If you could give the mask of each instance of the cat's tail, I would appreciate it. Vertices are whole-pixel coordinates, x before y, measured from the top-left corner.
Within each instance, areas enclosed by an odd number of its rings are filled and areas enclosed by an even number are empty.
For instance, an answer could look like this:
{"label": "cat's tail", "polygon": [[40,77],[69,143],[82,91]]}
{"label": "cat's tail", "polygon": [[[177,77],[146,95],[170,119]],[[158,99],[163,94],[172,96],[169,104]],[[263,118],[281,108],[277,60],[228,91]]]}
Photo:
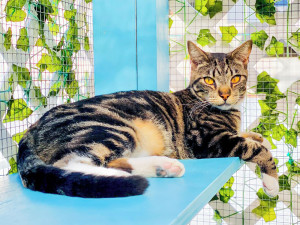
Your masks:
{"label": "cat's tail", "polygon": [[18,161],[18,169],[23,185],[32,190],[48,193],[50,193],[88,198],[122,197],[137,195],[142,195],[148,186],[148,181],[144,177],[131,175],[127,176],[104,176],[71,171],[45,164],[35,153],[32,149],[29,148],[25,140],[21,140],[19,144],[19,151],[17,159]]}

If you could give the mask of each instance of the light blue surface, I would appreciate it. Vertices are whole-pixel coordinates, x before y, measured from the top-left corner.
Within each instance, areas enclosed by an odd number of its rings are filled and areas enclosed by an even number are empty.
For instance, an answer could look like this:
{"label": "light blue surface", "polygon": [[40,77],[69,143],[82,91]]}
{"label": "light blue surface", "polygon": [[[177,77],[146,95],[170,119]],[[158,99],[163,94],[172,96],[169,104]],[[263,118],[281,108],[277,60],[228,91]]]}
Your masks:
{"label": "light blue surface", "polygon": [[96,1],[93,4],[94,50],[95,84],[95,94],[97,95],[110,93],[118,91],[135,90],[150,90],[169,91],[169,58],[168,35],[168,0],[114,0],[113,2],[109,0],[104,0],[100,2]]}
{"label": "light blue surface", "polygon": [[156,28],[156,0],[137,0],[137,44],[138,78],[138,90],[157,90],[157,51]]}
{"label": "light blue surface", "polygon": [[169,13],[168,0],[137,0],[137,40],[138,84],[138,90],[150,90],[169,91],[169,48],[168,25],[168,15]]}
{"label": "light blue surface", "polygon": [[144,195],[124,198],[100,199],[86,199],[49,194],[36,192],[23,188],[18,175],[13,175],[0,178],[0,220],[3,225],[74,225],[94,225],[98,224],[105,225],[109,224],[116,225],[131,225],[135,224],[140,225],[148,225],[187,224],[196,214],[215,194],[230,177],[239,169],[242,164],[238,158],[221,158],[217,159],[183,160],[182,161],[186,169],[186,174],[181,178],[149,178],[150,186]]}
{"label": "light blue surface", "polygon": [[93,6],[93,23],[94,45],[94,66],[95,88],[95,94],[97,95],[110,93],[118,91],[133,90],[137,89],[136,51],[136,33],[135,0],[114,0],[113,2],[109,0],[103,0],[101,1],[94,1]]}

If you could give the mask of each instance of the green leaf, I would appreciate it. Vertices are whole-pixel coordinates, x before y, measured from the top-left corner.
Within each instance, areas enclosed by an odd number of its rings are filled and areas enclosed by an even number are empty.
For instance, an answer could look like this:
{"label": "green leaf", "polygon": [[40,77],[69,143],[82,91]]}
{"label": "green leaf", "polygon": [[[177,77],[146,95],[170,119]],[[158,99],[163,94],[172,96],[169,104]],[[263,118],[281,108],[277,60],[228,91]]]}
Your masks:
{"label": "green leaf", "polygon": [[278,56],[283,54],[284,52],[284,43],[277,41],[277,40],[273,35],[272,38],[270,45],[266,47],[266,51],[269,56]]}
{"label": "green leaf", "polygon": [[6,21],[18,22],[22,21],[26,18],[27,14],[22,9],[26,2],[26,0],[9,0],[6,5],[5,9],[6,15]]}
{"label": "green leaf", "polygon": [[299,106],[300,104],[300,96],[298,96],[296,100],[296,102]]}
{"label": "green leaf", "polygon": [[231,188],[234,182],[234,177],[232,177],[222,186],[225,188]]}
{"label": "green leaf", "polygon": [[235,3],[238,1],[236,0],[231,0]]}
{"label": "green leaf", "polygon": [[272,128],[272,138],[278,141],[280,141],[283,137],[285,134],[287,130],[287,128],[282,124],[278,125],[277,125]]}
{"label": "green leaf", "polygon": [[37,64],[37,67],[39,67],[41,71],[42,72],[47,69],[48,71],[52,73],[57,71],[61,70],[61,68],[60,59],[54,54],[53,54],[50,56],[49,54],[43,53],[41,58]]}
{"label": "green leaf", "polygon": [[261,187],[256,194],[260,200],[265,200],[265,201],[267,200],[273,202],[277,202],[279,198],[278,196],[272,198],[265,194],[265,193]]}
{"label": "green leaf", "polygon": [[85,36],[84,41],[84,49],[87,51],[91,50],[90,49],[89,41],[89,37],[87,36]]}
{"label": "green leaf", "polygon": [[24,88],[25,90],[27,87],[27,82],[31,80],[30,74],[29,70],[25,67],[20,67],[14,64],[13,63],[12,68],[18,79],[18,84]]}
{"label": "green leaf", "polygon": [[261,108],[261,113],[264,114],[269,113],[271,109],[266,103],[265,100],[258,100],[259,104]]}
{"label": "green leaf", "polygon": [[69,43],[69,48],[75,52],[78,52],[81,48],[80,43],[78,39],[78,26],[76,22],[72,21],[70,23],[69,30],[68,28],[66,39]]}
{"label": "green leaf", "polygon": [[290,130],[287,130],[284,136],[285,136],[285,142],[286,144],[290,144],[294,147],[296,148],[297,146],[297,137],[298,133],[295,129],[291,128]]}
{"label": "green leaf", "polygon": [[64,17],[67,21],[74,20],[77,13],[77,10],[75,9],[71,9],[73,10],[66,10],[64,13]]}
{"label": "green leaf", "polygon": [[230,43],[232,40],[238,33],[237,29],[233,26],[222,26],[224,27],[219,27],[222,34],[222,40],[228,43]]}
{"label": "green leaf", "polygon": [[219,199],[217,195],[218,194],[214,195],[214,197],[209,201],[214,201]]}
{"label": "green leaf", "polygon": [[208,6],[208,13],[210,17],[210,19],[214,17],[217,13],[221,12],[223,8],[222,7],[222,1],[218,1],[210,0],[208,2],[207,8]]}
{"label": "green leaf", "polygon": [[65,50],[67,49],[62,49],[61,52],[61,60],[62,72],[65,73],[70,73],[72,69],[73,66],[72,57],[71,51]]}
{"label": "green leaf", "polygon": [[19,22],[23,21],[26,17],[27,16],[26,12],[25,12],[22,10],[14,9],[10,9],[9,12],[9,14],[7,14],[6,21]]}
{"label": "green leaf", "polygon": [[73,98],[77,93],[79,89],[78,81],[75,78],[75,72],[73,71],[70,73],[69,73],[66,79],[66,91],[70,98]]}
{"label": "green leaf", "polygon": [[64,37],[63,35],[57,46],[53,47],[53,50],[57,52],[61,50],[63,45],[64,45]]}
{"label": "green leaf", "polygon": [[258,197],[260,200],[260,205],[251,211],[255,214],[261,217],[266,221],[264,222],[268,222],[276,219],[276,215],[274,209],[276,207],[277,203],[279,197],[277,196],[273,198],[271,198],[265,194],[262,188],[261,187],[257,193],[256,193]]}
{"label": "green leaf", "polygon": [[41,104],[45,107],[47,106],[47,98],[43,96],[41,92],[40,87],[35,86],[33,87],[34,89],[35,97],[39,100]]}
{"label": "green leaf", "polygon": [[75,52],[77,53],[81,48],[81,47],[80,43],[78,39],[73,39],[71,43],[71,49]]}
{"label": "green leaf", "polygon": [[44,47],[44,44],[42,39],[40,37],[36,42],[35,46],[42,47]]}
{"label": "green leaf", "polygon": [[17,49],[22,49],[25,53],[29,48],[29,39],[28,37],[26,28],[21,28],[20,31],[20,35],[18,40],[17,41]]}
{"label": "green leaf", "polygon": [[73,22],[72,22],[69,27],[69,29],[68,29],[66,38],[67,40],[71,40],[78,37],[78,27],[77,23]]}
{"label": "green leaf", "polygon": [[51,3],[53,11],[55,12],[51,13],[52,15],[57,16],[58,14],[58,5],[61,0],[52,0],[52,3]]}
{"label": "green leaf", "polygon": [[288,172],[295,174],[300,174],[300,167],[294,162],[290,164],[289,160],[287,163],[286,161],[286,165],[288,169]]}
{"label": "green leaf", "polygon": [[288,178],[288,176],[287,176],[283,174],[284,175],[279,176],[279,191],[287,190],[291,190],[291,188]]}
{"label": "green leaf", "polygon": [[297,127],[300,132],[300,121],[297,122]]}
{"label": "green leaf", "polygon": [[273,129],[273,127],[277,124],[278,118],[279,113],[272,113],[268,112],[270,113],[266,113],[263,115],[264,116],[260,118],[260,122],[264,124],[265,125],[270,125],[267,127],[268,133],[266,136],[270,136],[272,132],[271,133],[271,129]]}
{"label": "green leaf", "polygon": [[86,3],[91,3],[93,1],[91,0],[85,0]]}
{"label": "green leaf", "polygon": [[39,4],[43,6],[44,8],[45,6],[45,10],[46,14],[50,13],[50,14],[54,13],[54,8],[53,10],[52,5],[49,0],[39,0]]}
{"label": "green leaf", "polygon": [[231,177],[223,186],[219,191],[219,196],[221,201],[225,203],[229,203],[228,202],[233,195],[234,195],[234,191],[231,188],[234,182],[234,177]]}
{"label": "green leaf", "polygon": [[259,22],[263,23],[265,22],[271,25],[276,25],[276,22],[274,14],[273,16],[269,16],[263,15],[256,13],[256,17],[261,21]]}
{"label": "green leaf", "polygon": [[234,194],[234,191],[230,188],[221,188],[219,191],[220,199],[222,202],[227,203]]}
{"label": "green leaf", "polygon": [[16,134],[12,136],[12,139],[17,143],[19,143],[22,138],[27,131],[27,129],[22,132]]}
{"label": "green leaf", "polygon": [[208,14],[208,8],[206,6],[208,2],[208,0],[195,0],[195,9],[201,13],[201,14],[205,16],[206,15]]}
{"label": "green leaf", "polygon": [[264,30],[262,30],[257,32],[251,33],[251,39],[256,46],[262,50],[264,49],[264,47],[265,43],[269,36],[267,34]]}
{"label": "green leaf", "polygon": [[[89,31],[89,25],[87,21],[87,16],[85,11],[84,17],[84,21],[86,29],[86,33],[90,32]],[[170,20],[169,21],[169,26],[170,26]],[[168,18],[170,19],[172,18]],[[172,21],[172,23],[173,23],[173,22]],[[169,28],[170,28],[170,27],[169,27]]]}
{"label": "green leaf", "polygon": [[198,11],[204,16],[209,15],[211,19],[212,18],[218,13],[222,11],[222,1],[214,0],[195,0],[195,9]]}
{"label": "green leaf", "polygon": [[269,141],[269,142],[271,145],[271,149],[277,149],[277,147],[274,143],[271,137],[272,136],[269,136],[265,138]]}
{"label": "green leaf", "polygon": [[270,208],[262,206],[259,206],[255,208],[252,210],[252,214],[253,213],[261,217],[266,221],[264,222],[269,222],[274,220],[276,219],[276,215],[274,209],[275,208]]}
{"label": "green leaf", "polygon": [[21,120],[21,121],[27,118],[31,115],[33,111],[29,108],[28,107],[26,103],[23,99],[11,99],[8,104],[8,110],[5,117],[3,121],[3,123],[5,123],[17,120]]}
{"label": "green leaf", "polygon": [[197,43],[198,43],[203,47],[207,45],[211,46],[215,45],[216,41],[216,40],[211,34],[209,29],[201,29],[197,38]]}
{"label": "green leaf", "polygon": [[298,44],[298,46],[296,47],[300,48],[300,30],[299,28],[296,32],[292,32],[292,37]]}
{"label": "green leaf", "polygon": [[173,23],[173,21],[170,17],[169,19],[169,29],[170,29]]}
{"label": "green leaf", "polygon": [[[273,100],[277,99],[277,100],[285,97],[285,95],[281,92],[280,91],[277,85],[278,81],[277,79],[271,77],[267,72],[264,71],[258,75],[257,80],[258,83],[256,89],[257,87],[256,91],[257,93],[272,94],[274,98]],[[271,100],[271,97],[270,99],[267,100]]]}
{"label": "green leaf", "polygon": [[48,24],[50,32],[55,36],[59,33],[59,26],[54,22],[49,22],[49,24]]}
{"label": "green leaf", "polygon": [[60,81],[55,82],[51,87],[48,95],[49,96],[56,96],[59,92],[62,87],[62,82]]}
{"label": "green leaf", "polygon": [[221,224],[222,224],[222,217],[217,209],[214,211],[213,221],[214,219],[216,221],[218,225]]}
{"label": "green leaf", "polygon": [[8,30],[6,33],[5,35],[4,33],[4,42],[3,44],[6,50],[9,50],[11,47],[11,45],[12,31],[10,26]]}
{"label": "green leaf", "polygon": [[9,159],[9,163],[11,168],[8,173],[10,176],[10,174],[14,174],[18,172],[17,165],[17,164],[14,158],[13,157]]}
{"label": "green leaf", "polygon": [[256,12],[256,16],[260,21],[261,23],[266,22],[269,24],[274,25],[276,25],[275,17],[276,9],[274,4],[275,4],[274,0],[256,0],[255,6]]}
{"label": "green leaf", "polygon": [[257,165],[256,164],[255,173],[258,177],[259,178],[261,179],[262,178],[261,173],[260,167]]}

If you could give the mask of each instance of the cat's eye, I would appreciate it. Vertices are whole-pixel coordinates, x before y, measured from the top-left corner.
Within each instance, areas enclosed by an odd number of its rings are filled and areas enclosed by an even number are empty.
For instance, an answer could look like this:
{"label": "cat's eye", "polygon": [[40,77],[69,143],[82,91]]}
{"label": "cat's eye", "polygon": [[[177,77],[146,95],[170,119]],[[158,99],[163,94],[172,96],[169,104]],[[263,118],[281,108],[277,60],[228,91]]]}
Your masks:
{"label": "cat's eye", "polygon": [[205,83],[210,85],[214,84],[214,80],[213,79],[209,77],[205,77],[204,79]]}
{"label": "cat's eye", "polygon": [[239,75],[234,76],[231,80],[231,83],[234,84],[238,83],[240,80],[241,76]]}

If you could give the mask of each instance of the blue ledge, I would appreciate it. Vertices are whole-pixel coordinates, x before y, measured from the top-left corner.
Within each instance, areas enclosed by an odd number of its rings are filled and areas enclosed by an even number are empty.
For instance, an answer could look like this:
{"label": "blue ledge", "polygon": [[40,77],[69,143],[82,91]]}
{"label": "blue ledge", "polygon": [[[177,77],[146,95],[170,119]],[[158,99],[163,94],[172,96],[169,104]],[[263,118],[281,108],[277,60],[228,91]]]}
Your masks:
{"label": "blue ledge", "polygon": [[237,158],[221,158],[217,159],[183,160],[182,161],[186,169],[186,174],[181,178],[150,178],[150,186],[144,195],[124,198],[104,199],[86,199],[47,194],[36,192],[23,188],[19,176],[15,175],[0,178],[0,218],[1,224],[10,225],[43,225],[90,224],[94,225],[98,224],[105,225],[109,224],[116,225],[128,225],[139,224],[148,225],[187,224],[197,213],[215,194],[224,184],[240,167],[243,163]]}

